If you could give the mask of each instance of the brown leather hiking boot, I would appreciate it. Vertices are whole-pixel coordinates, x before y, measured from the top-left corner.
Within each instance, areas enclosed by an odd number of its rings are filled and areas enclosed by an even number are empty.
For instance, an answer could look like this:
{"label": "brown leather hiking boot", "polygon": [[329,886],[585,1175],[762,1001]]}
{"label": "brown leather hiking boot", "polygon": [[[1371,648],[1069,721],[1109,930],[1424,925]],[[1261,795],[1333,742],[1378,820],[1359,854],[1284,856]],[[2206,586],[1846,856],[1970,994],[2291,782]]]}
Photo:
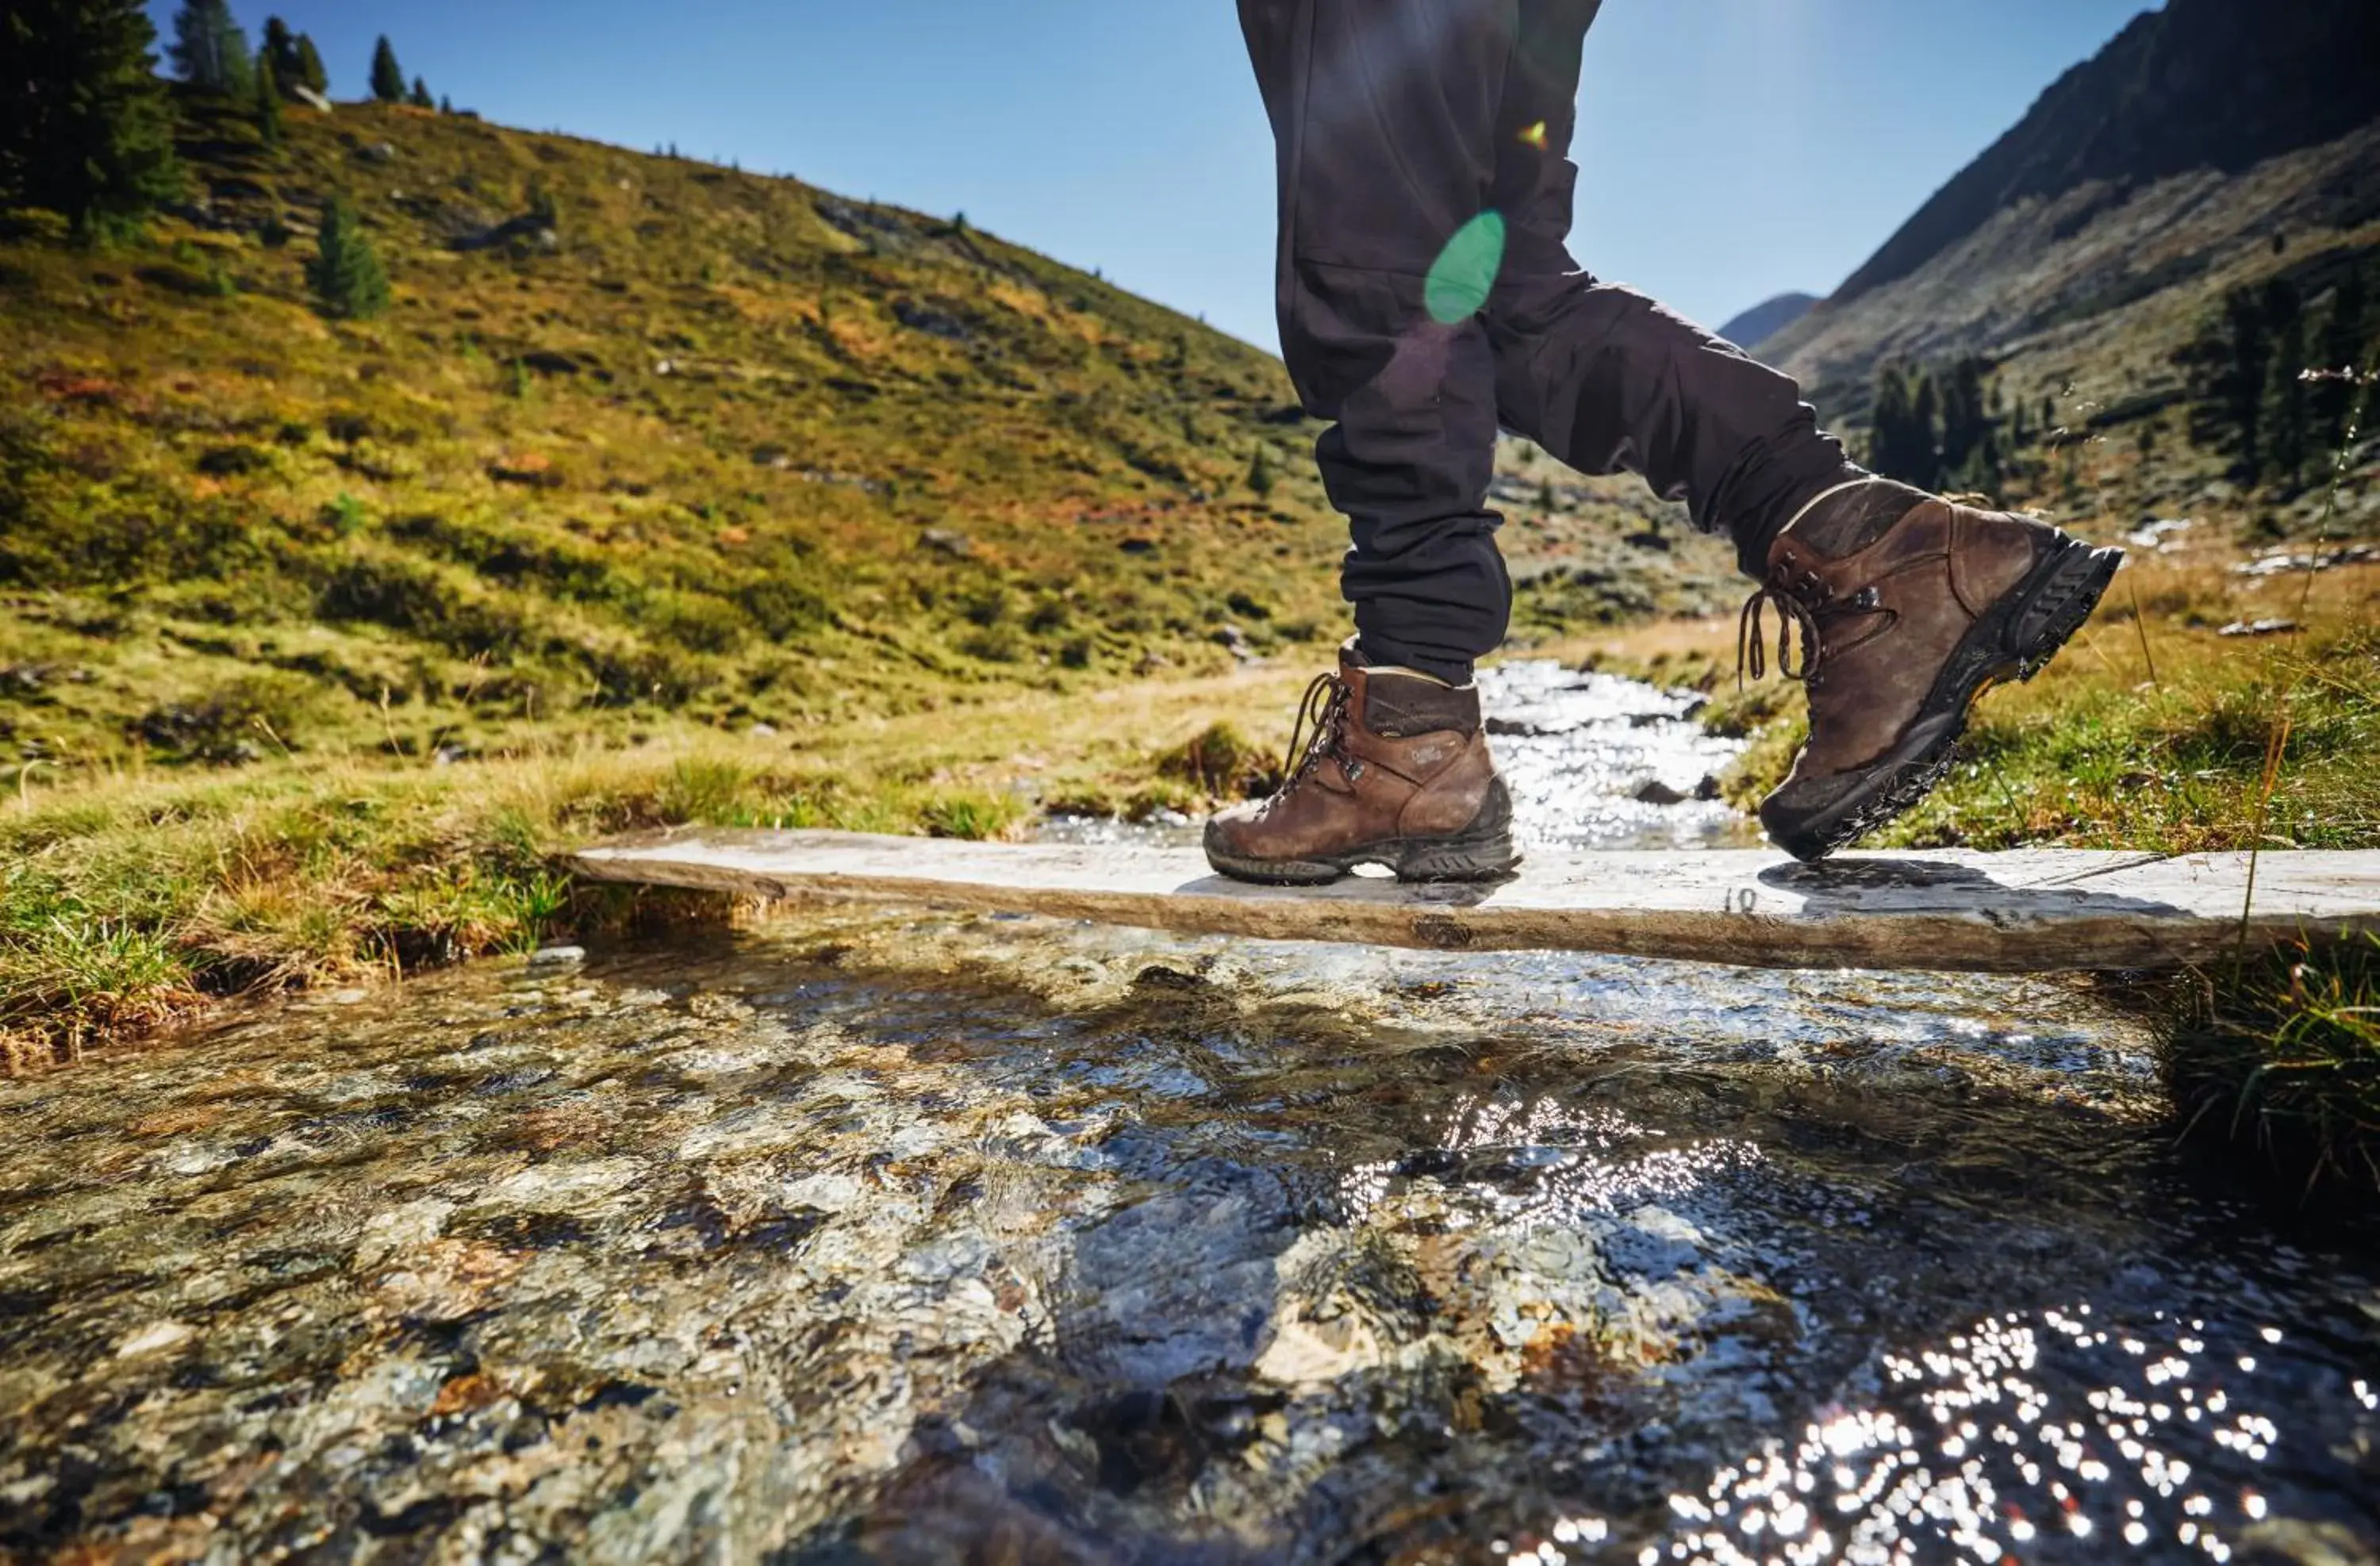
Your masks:
{"label": "brown leather hiking boot", "polygon": [[[1278,884],[1325,884],[1366,863],[1386,866],[1404,881],[1488,880],[1509,872],[1521,858],[1511,839],[1511,796],[1490,757],[1475,685],[1455,687],[1409,671],[1365,666],[1351,644],[1342,649],[1339,673],[1319,676],[1309,688],[1292,737],[1286,781],[1270,798],[1220,811],[1207,826],[1204,847],[1215,870],[1239,879]],[[1301,756],[1297,744],[1309,721],[1315,728]]]}
{"label": "brown leather hiking boot", "polygon": [[[2038,520],[1958,504],[1888,480],[1870,479],[1831,492],[1804,511],[1770,546],[1767,580],[1746,604],[1740,628],[1740,660],[1756,678],[1764,672],[1762,610],[1774,602],[1784,616],[1778,641],[1779,672],[1805,683],[1811,735],[1787,781],[1759,807],[1762,823],[1777,844],[1804,862],[1819,859],[1917,806],[1949,771],[1973,698],[1990,683],[2013,675],[2029,681],[2087,620],[2121,563],[2121,550],[2094,548]],[[1790,637],[1801,631],[1802,662],[1789,665]]]}

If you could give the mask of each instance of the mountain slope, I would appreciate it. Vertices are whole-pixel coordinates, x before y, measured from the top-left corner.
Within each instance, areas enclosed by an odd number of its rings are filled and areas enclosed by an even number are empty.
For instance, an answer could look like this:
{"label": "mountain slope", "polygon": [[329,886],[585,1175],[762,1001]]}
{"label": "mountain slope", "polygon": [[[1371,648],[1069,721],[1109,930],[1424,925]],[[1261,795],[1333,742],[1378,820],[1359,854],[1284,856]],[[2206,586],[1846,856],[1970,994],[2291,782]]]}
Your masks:
{"label": "mountain slope", "polygon": [[[2006,408],[2002,451],[2032,435],[2018,497],[2082,521],[2095,509],[2190,516],[2216,509],[2269,532],[2380,523],[2380,492],[2364,463],[2348,461],[2336,505],[2322,484],[2283,492],[2236,491],[2224,480],[2229,458],[2185,439],[2188,373],[2176,357],[2204,332],[2228,293],[2280,283],[2317,326],[2350,273],[2380,271],[2380,73],[2342,55],[2370,41],[2378,11],[2358,0],[2313,0],[2282,11],[2235,0],[2176,0],[2167,10],[2139,18],[2098,57],[2065,76],[2005,138],[1957,176],[1838,292],[1763,346],[1763,355],[1798,376],[1830,421],[1852,429],[1864,422],[1879,366],[1937,367],[1971,354],[1985,359]],[[2079,471],[2075,439],[2095,443],[2090,481]],[[2105,437],[2123,430],[2120,460]]]}
{"label": "mountain slope", "polygon": [[2173,0],[2165,9],[2138,16],[2099,55],[2070,71],[2044,93],[2022,120],[1945,187],[1837,291],[1832,302],[1841,305],[1910,274],[2013,204],[2028,200],[2051,201],[2085,185],[2101,184],[2117,192],[2204,168],[2234,176],[2272,156],[2336,140],[2380,115],[2380,10],[2364,0]]}
{"label": "mountain slope", "polygon": [[[279,747],[450,755],[550,743],[556,730],[615,741],[656,717],[775,728],[982,700],[1022,685],[1074,688],[1159,669],[1223,670],[1252,655],[1319,662],[1344,625],[1335,567],[1346,538],[1312,470],[1311,432],[1277,359],[1178,314],[968,226],[736,171],[401,107],[288,108],[285,145],[269,150],[228,106],[184,94],[179,108],[193,198],[124,251],[78,250],[43,214],[0,214],[0,766],[249,759]],[[1623,545],[1644,516],[1585,492],[1511,485],[1517,565],[1606,615],[1670,604],[1669,552]],[[332,197],[351,200],[395,280],[393,309],[370,322],[325,321],[306,284],[314,224]]]}
{"label": "mountain slope", "polygon": [[[182,142],[195,190],[142,248],[78,251],[38,213],[0,220],[0,754],[91,761],[131,752],[228,759],[286,744],[478,748],[526,718],[616,729],[656,709],[718,723],[788,722],[959,700],[972,689],[1126,674],[1144,663],[1228,666],[1224,636],[1254,648],[1331,637],[1342,530],[1307,472],[1304,423],[1278,362],[1196,322],[966,226],[729,170],[403,108],[289,109],[286,146],[266,150],[237,114],[185,98]],[[395,307],[369,322],[324,321],[306,286],[311,225],[333,195],[353,200],[395,280]],[[1258,451],[1280,480],[1260,495],[1247,482]]]}
{"label": "mountain slope", "polygon": [[1744,348],[1755,348],[1802,318],[1819,300],[1816,296],[1800,292],[1788,292],[1767,300],[1735,316],[1718,331],[1719,336]]}

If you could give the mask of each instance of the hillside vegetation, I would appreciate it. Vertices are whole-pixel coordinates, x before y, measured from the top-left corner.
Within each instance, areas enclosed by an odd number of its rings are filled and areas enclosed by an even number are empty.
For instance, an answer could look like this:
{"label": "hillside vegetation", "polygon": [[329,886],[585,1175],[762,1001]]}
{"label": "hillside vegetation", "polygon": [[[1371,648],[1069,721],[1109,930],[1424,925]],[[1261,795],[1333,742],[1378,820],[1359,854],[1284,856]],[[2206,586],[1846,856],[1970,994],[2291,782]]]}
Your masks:
{"label": "hillside vegetation", "polygon": [[[2278,10],[2246,0],[2176,0],[2138,18],[2102,52],[2056,82],[2016,127],[1955,176],[1835,294],[1762,346],[1803,382],[1831,422],[1864,431],[1898,368],[1932,373],[1938,385],[1979,364],[2007,412],[1995,419],[1997,445],[2023,481],[2002,487],[1990,462],[1962,476],[2087,528],[2111,506],[2120,522],[2235,512],[2265,538],[2380,528],[2380,494],[2365,453],[2351,453],[2336,492],[2321,462],[2271,486],[2232,440],[2208,440],[2209,400],[2240,395],[2209,387],[2208,345],[2228,336],[2246,299],[2273,348],[2301,324],[2308,335],[2289,347],[2306,370],[2367,370],[2379,321],[2366,308],[2357,346],[2325,337],[2350,277],[2367,299],[2380,273],[2380,79],[2364,65],[2380,47],[2380,14],[2354,0],[2315,0]],[[2143,456],[2083,487],[2074,482],[2073,444],[2104,439]],[[2296,394],[2260,382],[2243,389],[2250,401],[2345,404],[2343,389]],[[2265,345],[2249,345],[2240,360],[2262,370]]]}
{"label": "hillside vegetation", "polygon": [[[241,115],[188,101],[182,152],[205,191],[155,228],[152,244],[95,254],[26,219],[0,245],[0,744],[54,765],[371,746],[407,755],[498,745],[522,722],[609,730],[638,712],[783,725],[961,700],[978,687],[1086,678],[1157,662],[1225,663],[1224,625],[1255,649],[1332,636],[1330,564],[1343,537],[1298,461],[1306,435],[1275,362],[1216,332],[965,225],[832,198],[801,185],[395,106],[287,111],[284,148],[264,149]],[[334,197],[350,201],[394,282],[394,304],[376,320],[325,320],[307,285],[317,220]],[[1281,479],[1262,496],[1245,484],[1259,449]]]}
{"label": "hillside vegetation", "polygon": [[[181,150],[195,192],[137,245],[92,252],[36,215],[12,220],[0,252],[0,780],[33,789],[75,768],[373,749],[406,758],[544,747],[569,734],[618,737],[654,719],[779,728],[964,703],[1023,686],[1075,688],[1163,669],[1215,672],[1269,651],[1314,662],[1342,634],[1333,568],[1345,537],[1311,472],[1310,433],[1275,359],[1188,319],[950,219],[844,200],[797,183],[399,106],[287,107],[278,148],[225,103],[183,93]],[[1512,489],[1524,571],[1591,618],[1678,605],[1669,553],[1620,543],[1655,507],[1610,504],[1586,487]],[[350,202],[395,290],[377,319],[331,319],[309,285],[318,225],[333,201]]]}

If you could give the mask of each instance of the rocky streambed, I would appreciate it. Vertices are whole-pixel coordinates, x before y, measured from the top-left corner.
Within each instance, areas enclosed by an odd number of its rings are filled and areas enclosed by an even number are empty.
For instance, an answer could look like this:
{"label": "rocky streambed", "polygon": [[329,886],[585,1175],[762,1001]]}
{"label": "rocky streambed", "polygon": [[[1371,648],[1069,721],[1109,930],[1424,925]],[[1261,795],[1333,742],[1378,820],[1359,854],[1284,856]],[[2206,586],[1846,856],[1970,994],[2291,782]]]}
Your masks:
{"label": "rocky streambed", "polygon": [[[1062,1561],[2372,1560],[2380,1543],[2380,1246],[2352,1225],[2299,1233],[2176,1153],[2147,1033],[2080,986],[1868,974],[1787,976],[1566,955],[1469,956],[1231,942],[926,913],[817,916],[697,945],[600,953],[584,964],[480,965],[347,1004],[308,999],[51,1078],[0,1084],[0,1553],[29,1560]],[[1723,759],[1663,693],[1531,665],[1503,675],[1504,746],[1541,843],[1706,841],[1734,829],[1694,785]]]}

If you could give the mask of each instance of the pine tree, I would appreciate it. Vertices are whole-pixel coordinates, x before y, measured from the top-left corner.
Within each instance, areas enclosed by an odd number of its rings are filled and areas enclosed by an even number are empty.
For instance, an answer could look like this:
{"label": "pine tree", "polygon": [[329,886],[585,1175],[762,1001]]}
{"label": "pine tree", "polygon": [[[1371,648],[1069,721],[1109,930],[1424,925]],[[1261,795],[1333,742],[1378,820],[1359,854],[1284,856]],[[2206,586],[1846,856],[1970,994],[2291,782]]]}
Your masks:
{"label": "pine tree", "polygon": [[1276,480],[1272,467],[1269,448],[1260,444],[1257,448],[1252,460],[1246,481],[1251,492],[1260,498],[1269,497],[1275,488]]}
{"label": "pine tree", "polygon": [[1987,362],[1972,357],[1958,361],[1943,389],[1941,455],[1942,467],[1951,473],[1962,472],[1979,449],[1989,428],[1983,377]]}
{"label": "pine tree", "polygon": [[1934,375],[1928,372],[1920,374],[1913,393],[1911,419],[1912,462],[1903,480],[1927,490],[1939,488],[1942,473],[1940,421],[1941,395]]}
{"label": "pine tree", "polygon": [[407,92],[407,82],[388,37],[382,34],[377,41],[370,69],[370,85],[373,97],[383,104],[402,102]]}
{"label": "pine tree", "polygon": [[273,75],[277,91],[286,96],[293,86],[300,84],[300,67],[296,36],[280,16],[271,16],[266,19],[258,61],[260,69]]}
{"label": "pine tree", "polygon": [[436,102],[426,86],[426,80],[418,75],[414,80],[408,100],[411,106],[426,109],[435,109]]}
{"label": "pine tree", "polygon": [[2244,287],[2232,289],[2196,338],[2174,356],[2188,373],[2190,403],[2188,431],[2192,443],[2203,448],[2227,451],[2234,456],[2233,477],[2244,482],[2254,483],[2265,468],[2264,413],[2271,349],[2264,300],[2257,290]]}
{"label": "pine tree", "polygon": [[340,319],[364,319],[379,314],[389,303],[390,288],[385,271],[363,233],[354,209],[343,200],[334,200],[325,211],[320,231],[318,257],[309,269],[309,280],[324,314]]}
{"label": "pine tree", "polygon": [[438,112],[443,115],[450,115],[454,113],[452,102],[450,96],[441,95],[438,104]]}
{"label": "pine tree", "polygon": [[2311,431],[2308,387],[2303,376],[2306,366],[2306,321],[2301,300],[2295,285],[2278,277],[2267,284],[2264,302],[2265,316],[2271,332],[2271,351],[2263,391],[2263,419],[2266,435],[2263,471],[2288,494],[2301,489]]}
{"label": "pine tree", "polygon": [[2320,338],[2317,367],[2327,377],[2313,389],[2312,408],[2314,426],[2325,445],[2334,450],[2345,446],[2347,430],[2355,409],[2357,386],[2352,377],[2365,369],[2366,344],[2371,337],[2364,267],[2351,266],[2336,287]]}
{"label": "pine tree", "polygon": [[1887,364],[1878,369],[1876,381],[1870,444],[1867,455],[1868,466],[1882,476],[1900,479],[1913,466],[1911,398],[1908,378],[1900,365]]}
{"label": "pine tree", "polygon": [[0,15],[0,57],[7,60],[6,91],[0,91],[0,205],[40,207],[63,213],[85,240],[126,230],[181,190],[181,175],[172,149],[172,112],[164,86],[155,74],[155,30],[138,0],[13,0]]}
{"label": "pine tree", "polygon": [[254,73],[253,111],[254,121],[261,141],[269,148],[279,147],[283,139],[282,103],[276,72],[268,57]]}
{"label": "pine tree", "polygon": [[327,98],[329,91],[327,71],[320,54],[310,34],[300,33],[297,41],[299,83],[319,96]]}
{"label": "pine tree", "polygon": [[253,64],[245,34],[232,15],[226,0],[187,0],[175,16],[176,41],[170,52],[178,75],[200,91],[244,100],[250,91]]}

